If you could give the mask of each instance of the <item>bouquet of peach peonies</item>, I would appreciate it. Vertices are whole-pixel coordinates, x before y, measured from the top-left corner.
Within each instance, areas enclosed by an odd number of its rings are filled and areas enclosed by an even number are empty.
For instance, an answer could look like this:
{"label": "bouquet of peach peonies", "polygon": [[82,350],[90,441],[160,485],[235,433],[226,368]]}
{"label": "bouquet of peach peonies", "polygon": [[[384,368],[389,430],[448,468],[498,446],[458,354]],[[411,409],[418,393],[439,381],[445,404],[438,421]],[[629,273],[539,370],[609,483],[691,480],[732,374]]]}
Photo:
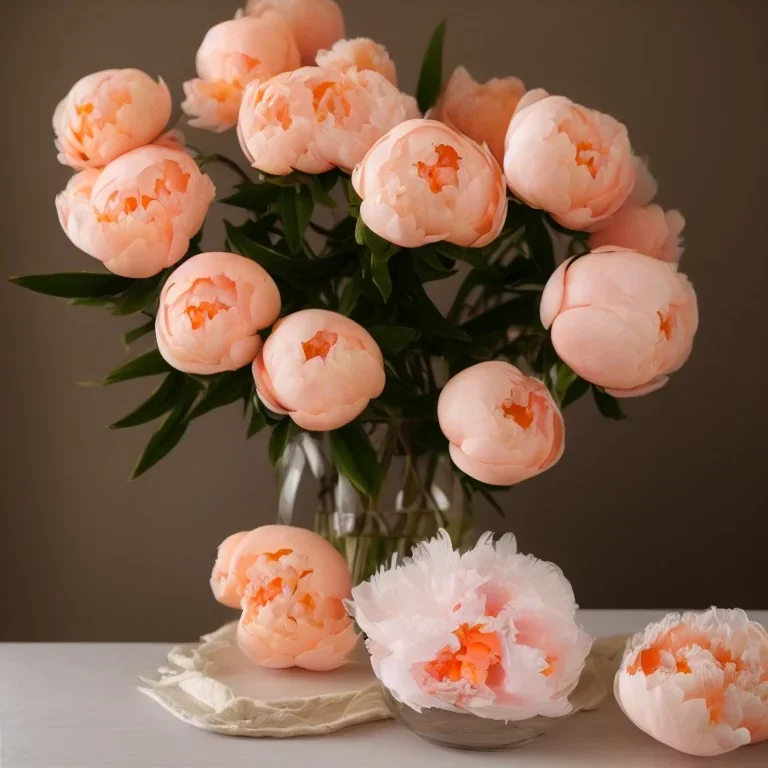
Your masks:
{"label": "bouquet of peach peonies", "polygon": [[[163,377],[148,399],[112,426],[121,429],[160,420],[132,475],[140,476],[171,451],[198,417],[236,402],[244,408],[248,436],[270,429],[269,460],[279,469],[281,522],[289,522],[299,480],[309,472],[321,485],[316,527],[346,554],[358,583],[381,561],[445,527],[455,545],[472,539],[467,509],[472,498],[521,481],[553,467],[564,450],[564,408],[590,391],[603,416],[623,418],[618,400],[659,389],[689,355],[698,320],[695,293],[678,267],[684,218],[653,203],[655,184],[618,120],[508,77],[479,84],[461,67],[442,83],[443,23],[427,47],[415,98],[399,91],[395,66],[384,47],[368,38],[344,39],[344,21],[334,0],[251,0],[239,15],[208,30],[196,56],[197,77],[185,83],[183,108],[192,127],[218,132],[235,127],[248,168],[219,154],[203,156],[167,127],[172,101],[166,85],[137,70],[106,70],[80,79],[55,110],[54,128],[60,161],[78,171],[55,201],[62,227],[74,244],[106,269],[13,278],[22,287],[139,320],[123,337],[127,347],[154,333],[157,344],[111,371],[101,383],[109,385],[141,377]],[[203,226],[213,200],[232,209],[224,247],[203,247]],[[206,171],[217,164],[239,176],[238,185],[217,194]],[[441,280],[455,286],[455,298],[445,313],[436,307],[430,287]],[[394,502],[382,490],[395,483]]]}

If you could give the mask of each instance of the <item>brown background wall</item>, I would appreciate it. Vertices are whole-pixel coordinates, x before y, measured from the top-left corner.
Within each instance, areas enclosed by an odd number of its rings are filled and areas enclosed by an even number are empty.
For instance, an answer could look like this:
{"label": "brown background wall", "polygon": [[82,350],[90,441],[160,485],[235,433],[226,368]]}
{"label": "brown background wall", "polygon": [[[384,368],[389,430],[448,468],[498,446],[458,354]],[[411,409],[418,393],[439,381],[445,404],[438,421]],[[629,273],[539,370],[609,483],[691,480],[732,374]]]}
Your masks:
{"label": "brown background wall", "polygon": [[[479,527],[515,531],[524,550],[561,563],[584,607],[660,607],[720,605],[768,608],[764,571],[768,523],[766,497],[766,205],[768,100],[766,96],[768,5],[764,0],[449,0],[342,1],[350,35],[370,35],[386,43],[398,64],[403,87],[413,89],[424,44],[439,17],[449,16],[447,65],[465,64],[478,78],[509,73],[615,115],[628,124],[636,150],[651,157],[664,205],[681,207],[689,221],[684,268],[696,284],[703,316],[692,360],[665,391],[627,406],[631,419],[618,425],[600,420],[588,401],[568,411],[568,450],[557,468],[503,496],[506,520],[481,509]],[[151,386],[146,381],[103,390],[77,388],[73,381],[98,377],[122,361],[119,333],[132,325],[87,309],[74,309],[3,284],[0,288],[3,452],[0,538],[0,639],[188,639],[213,628],[228,615],[211,597],[206,584],[216,545],[227,533],[273,520],[275,496],[261,438],[245,443],[236,407],[197,422],[180,448],[151,474],[130,485],[126,478],[150,430],[112,433],[103,428],[138,403]],[[195,51],[208,26],[233,14],[237,3],[220,0],[71,0],[6,4],[0,42],[4,78],[3,121],[2,274],[88,269],[91,263],[66,240],[56,221],[52,197],[65,185],[69,172],[56,163],[49,121],[55,104],[78,77],[101,68],[134,66],[166,78],[178,103],[183,79],[193,76]],[[189,129],[189,139],[205,148],[221,147],[217,138]],[[208,244],[215,247],[221,238],[212,230]],[[237,156],[231,135],[223,143]]]}

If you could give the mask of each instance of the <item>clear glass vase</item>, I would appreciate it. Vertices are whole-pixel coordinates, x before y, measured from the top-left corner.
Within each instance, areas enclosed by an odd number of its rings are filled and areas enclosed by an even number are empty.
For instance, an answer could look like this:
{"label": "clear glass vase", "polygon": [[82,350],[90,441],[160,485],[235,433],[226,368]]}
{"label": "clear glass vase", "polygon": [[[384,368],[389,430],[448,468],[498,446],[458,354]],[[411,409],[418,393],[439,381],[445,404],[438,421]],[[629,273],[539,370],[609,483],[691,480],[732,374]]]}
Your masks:
{"label": "clear glass vase", "polygon": [[455,749],[474,751],[491,751],[520,747],[548,733],[572,714],[554,718],[539,716],[516,722],[483,718],[469,712],[456,712],[435,708],[424,709],[419,712],[396,700],[386,687],[381,686],[382,694],[395,720],[415,734],[432,743]]}
{"label": "clear glass vase", "polygon": [[310,526],[333,544],[346,557],[355,585],[371,576],[382,563],[406,556],[414,544],[435,534],[440,527],[447,530],[455,546],[462,548],[473,545],[475,534],[469,506],[470,498],[453,469],[447,456],[434,452],[416,456],[401,451],[386,458],[381,464],[387,467],[386,478],[380,494],[375,498],[358,492],[347,478],[338,471],[333,461],[328,436],[322,433],[302,432],[288,443],[277,466],[278,496],[278,523]]}

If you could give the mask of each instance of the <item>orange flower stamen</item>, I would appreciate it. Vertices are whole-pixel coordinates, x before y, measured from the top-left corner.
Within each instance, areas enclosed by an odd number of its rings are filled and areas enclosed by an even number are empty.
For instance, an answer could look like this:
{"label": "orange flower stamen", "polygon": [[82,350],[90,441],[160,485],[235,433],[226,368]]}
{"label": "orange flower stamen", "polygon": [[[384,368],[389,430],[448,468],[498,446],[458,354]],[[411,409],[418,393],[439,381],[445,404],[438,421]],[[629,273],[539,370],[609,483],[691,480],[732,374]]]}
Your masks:
{"label": "orange flower stamen", "polygon": [[439,653],[437,657],[425,665],[425,670],[431,677],[440,682],[456,682],[463,679],[475,685],[484,685],[492,668],[501,662],[501,645],[496,632],[484,632],[481,625],[470,626],[465,623],[452,633],[460,640],[460,648],[454,652],[448,645]]}
{"label": "orange flower stamen", "polygon": [[203,327],[206,318],[211,321],[221,310],[227,310],[231,307],[218,300],[211,302],[204,301],[197,305],[190,305],[184,311],[190,319],[191,325],[193,330],[197,330]]}
{"label": "orange flower stamen", "polygon": [[420,161],[415,164],[419,177],[427,181],[431,192],[435,194],[440,193],[446,185],[458,186],[458,174],[460,157],[453,145],[441,144],[435,147],[437,158],[436,162],[431,164]]}
{"label": "orange flower stamen", "polygon": [[671,316],[668,314],[664,314],[657,310],[657,314],[659,318],[659,331],[664,334],[667,340],[671,339],[672,331],[672,325]]}
{"label": "orange flower stamen", "polygon": [[584,153],[590,152],[594,152],[594,145],[590,142],[578,142],[576,146],[576,161],[577,165],[586,167],[593,179],[597,177],[597,169],[595,165],[595,159],[594,154],[584,158]]}
{"label": "orange flower stamen", "polygon": [[338,334],[325,330],[319,330],[312,338],[305,342],[302,342],[302,348],[307,362],[314,357],[320,357],[324,362],[332,347],[336,344],[338,338]]}
{"label": "orange flower stamen", "polygon": [[535,417],[534,411],[531,402],[530,394],[527,405],[520,405],[513,402],[511,398],[504,401],[500,406],[505,418],[510,418],[525,430],[529,428],[533,422]]}

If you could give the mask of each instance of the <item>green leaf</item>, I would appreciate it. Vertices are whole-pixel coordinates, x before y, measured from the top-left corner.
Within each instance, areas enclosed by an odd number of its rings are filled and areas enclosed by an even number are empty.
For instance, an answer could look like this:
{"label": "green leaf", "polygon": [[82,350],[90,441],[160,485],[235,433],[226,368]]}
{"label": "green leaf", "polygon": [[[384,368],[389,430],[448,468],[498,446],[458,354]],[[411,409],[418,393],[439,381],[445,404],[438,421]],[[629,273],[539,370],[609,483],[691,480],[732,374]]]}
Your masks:
{"label": "green leaf", "polygon": [[318,283],[338,275],[339,271],[349,264],[350,256],[347,252],[336,253],[327,257],[311,259],[294,259],[275,250],[250,239],[237,227],[225,221],[228,244],[233,251],[257,262],[274,277],[278,277],[293,285],[299,284],[309,287],[315,287]]}
{"label": "green leaf", "polygon": [[177,371],[172,371],[146,401],[125,417],[110,425],[110,429],[122,429],[141,425],[160,417],[176,406],[180,397],[185,390],[187,376]]}
{"label": "green leaf", "polygon": [[392,290],[392,282],[388,266],[389,256],[383,257],[378,257],[371,252],[371,259],[370,263],[371,277],[374,284],[378,289],[385,303],[389,300]]}
{"label": "green leaf", "polygon": [[470,265],[476,269],[487,272],[490,271],[487,255],[483,253],[481,249],[462,247],[447,243],[442,242],[437,245],[437,251],[443,256],[450,259],[461,261]]}
{"label": "green leaf", "polygon": [[163,359],[158,349],[153,349],[128,362],[109,373],[103,381],[85,382],[97,386],[110,385],[138,378],[168,373],[172,370],[171,366]]}
{"label": "green leaf", "polygon": [[250,417],[247,432],[246,439],[249,439],[266,427],[267,423],[266,419],[257,396],[255,394],[251,401]]}
{"label": "green leaf", "polygon": [[421,337],[421,331],[417,329],[402,326],[386,325],[380,326],[370,326],[367,329],[387,357],[393,357]]}
{"label": "green leaf", "polygon": [[618,400],[614,397],[605,392],[602,388],[592,385],[592,394],[599,411],[604,417],[614,420],[624,420],[626,416],[621,409]]}
{"label": "green leaf", "polygon": [[462,329],[456,326],[444,317],[428,296],[417,276],[410,270],[406,270],[404,276],[404,285],[406,297],[403,303],[403,310],[419,322],[414,323],[422,328],[425,336],[459,340],[463,342],[471,341],[471,337]]}
{"label": "green leaf", "polygon": [[330,171],[318,177],[313,175],[307,176],[305,183],[310,192],[315,203],[333,209],[337,208],[337,203],[330,194],[338,179],[338,174],[334,171]]}
{"label": "green leaf", "polygon": [[135,467],[131,476],[132,481],[146,472],[168,454],[179,442],[185,433],[188,425],[185,418],[190,402],[184,402],[173,409],[150,439]]}
{"label": "green leaf", "polygon": [[96,298],[115,295],[127,289],[133,284],[135,280],[108,273],[96,273],[79,272],[73,273],[42,274],[12,277],[8,280],[14,284],[32,291],[47,295],[70,299],[79,299]]}
{"label": "green leaf", "polygon": [[356,307],[360,296],[362,276],[358,271],[345,286],[343,290],[339,301],[338,312],[343,315],[350,316]]}
{"label": "green leaf", "polygon": [[264,183],[258,184],[251,182],[244,182],[237,185],[235,192],[219,201],[224,204],[256,212],[264,211],[271,205],[277,202],[280,196],[280,190],[276,186]]}
{"label": "green leaf", "polygon": [[563,409],[583,396],[588,390],[590,385],[587,381],[581,378],[568,366],[564,362],[557,363],[557,371],[554,383],[555,395],[560,404],[560,408]]}
{"label": "green leaf", "polygon": [[505,517],[505,512],[493,494],[509,489],[508,486],[491,486],[474,479],[461,472],[461,482],[465,489],[470,493],[479,493],[486,501],[501,517]]}
{"label": "green leaf", "polygon": [[155,320],[151,318],[141,325],[123,334],[123,344],[127,347],[140,338],[154,331],[155,325]]}
{"label": "green leaf", "polygon": [[377,456],[368,436],[363,429],[359,422],[353,422],[329,433],[332,454],[335,465],[339,471],[347,477],[352,485],[362,494],[374,497],[378,495],[382,481],[382,475]]}
{"label": "green leaf", "polygon": [[417,87],[417,102],[422,113],[426,113],[428,109],[435,105],[439,97],[442,83],[444,38],[446,23],[444,19],[435,30],[428,44],[422,64]]}
{"label": "green leaf", "polygon": [[589,382],[577,376],[576,378],[565,391],[565,393],[561,401],[561,409],[565,409],[567,406],[581,398],[589,389]]}
{"label": "green leaf", "polygon": [[295,434],[293,423],[290,418],[286,417],[273,428],[268,447],[268,455],[270,463],[273,467],[277,465],[281,458],[290,440]]}
{"label": "green leaf", "polygon": [[469,335],[473,335],[489,332],[499,332],[517,325],[530,325],[538,323],[537,304],[539,296],[533,293],[528,293],[511,299],[502,304],[492,308],[464,323],[462,327]]}
{"label": "green leaf", "polygon": [[158,298],[166,277],[172,270],[168,269],[150,278],[137,280],[125,291],[113,300],[112,315],[123,316],[153,308]]}
{"label": "green leaf", "polygon": [[216,409],[236,402],[245,396],[252,386],[253,380],[249,368],[244,368],[239,371],[223,373],[211,378],[203,395],[189,414],[189,422]]}
{"label": "green leaf", "polygon": [[299,255],[303,250],[303,242],[307,226],[314,208],[314,202],[311,191],[303,185],[298,188],[281,188],[278,208],[283,226],[284,235],[292,255]]}
{"label": "green leaf", "polygon": [[553,243],[549,232],[544,222],[544,216],[536,215],[528,218],[525,225],[525,234],[531,253],[531,257],[541,274],[545,279],[549,277],[555,269],[555,257]]}

